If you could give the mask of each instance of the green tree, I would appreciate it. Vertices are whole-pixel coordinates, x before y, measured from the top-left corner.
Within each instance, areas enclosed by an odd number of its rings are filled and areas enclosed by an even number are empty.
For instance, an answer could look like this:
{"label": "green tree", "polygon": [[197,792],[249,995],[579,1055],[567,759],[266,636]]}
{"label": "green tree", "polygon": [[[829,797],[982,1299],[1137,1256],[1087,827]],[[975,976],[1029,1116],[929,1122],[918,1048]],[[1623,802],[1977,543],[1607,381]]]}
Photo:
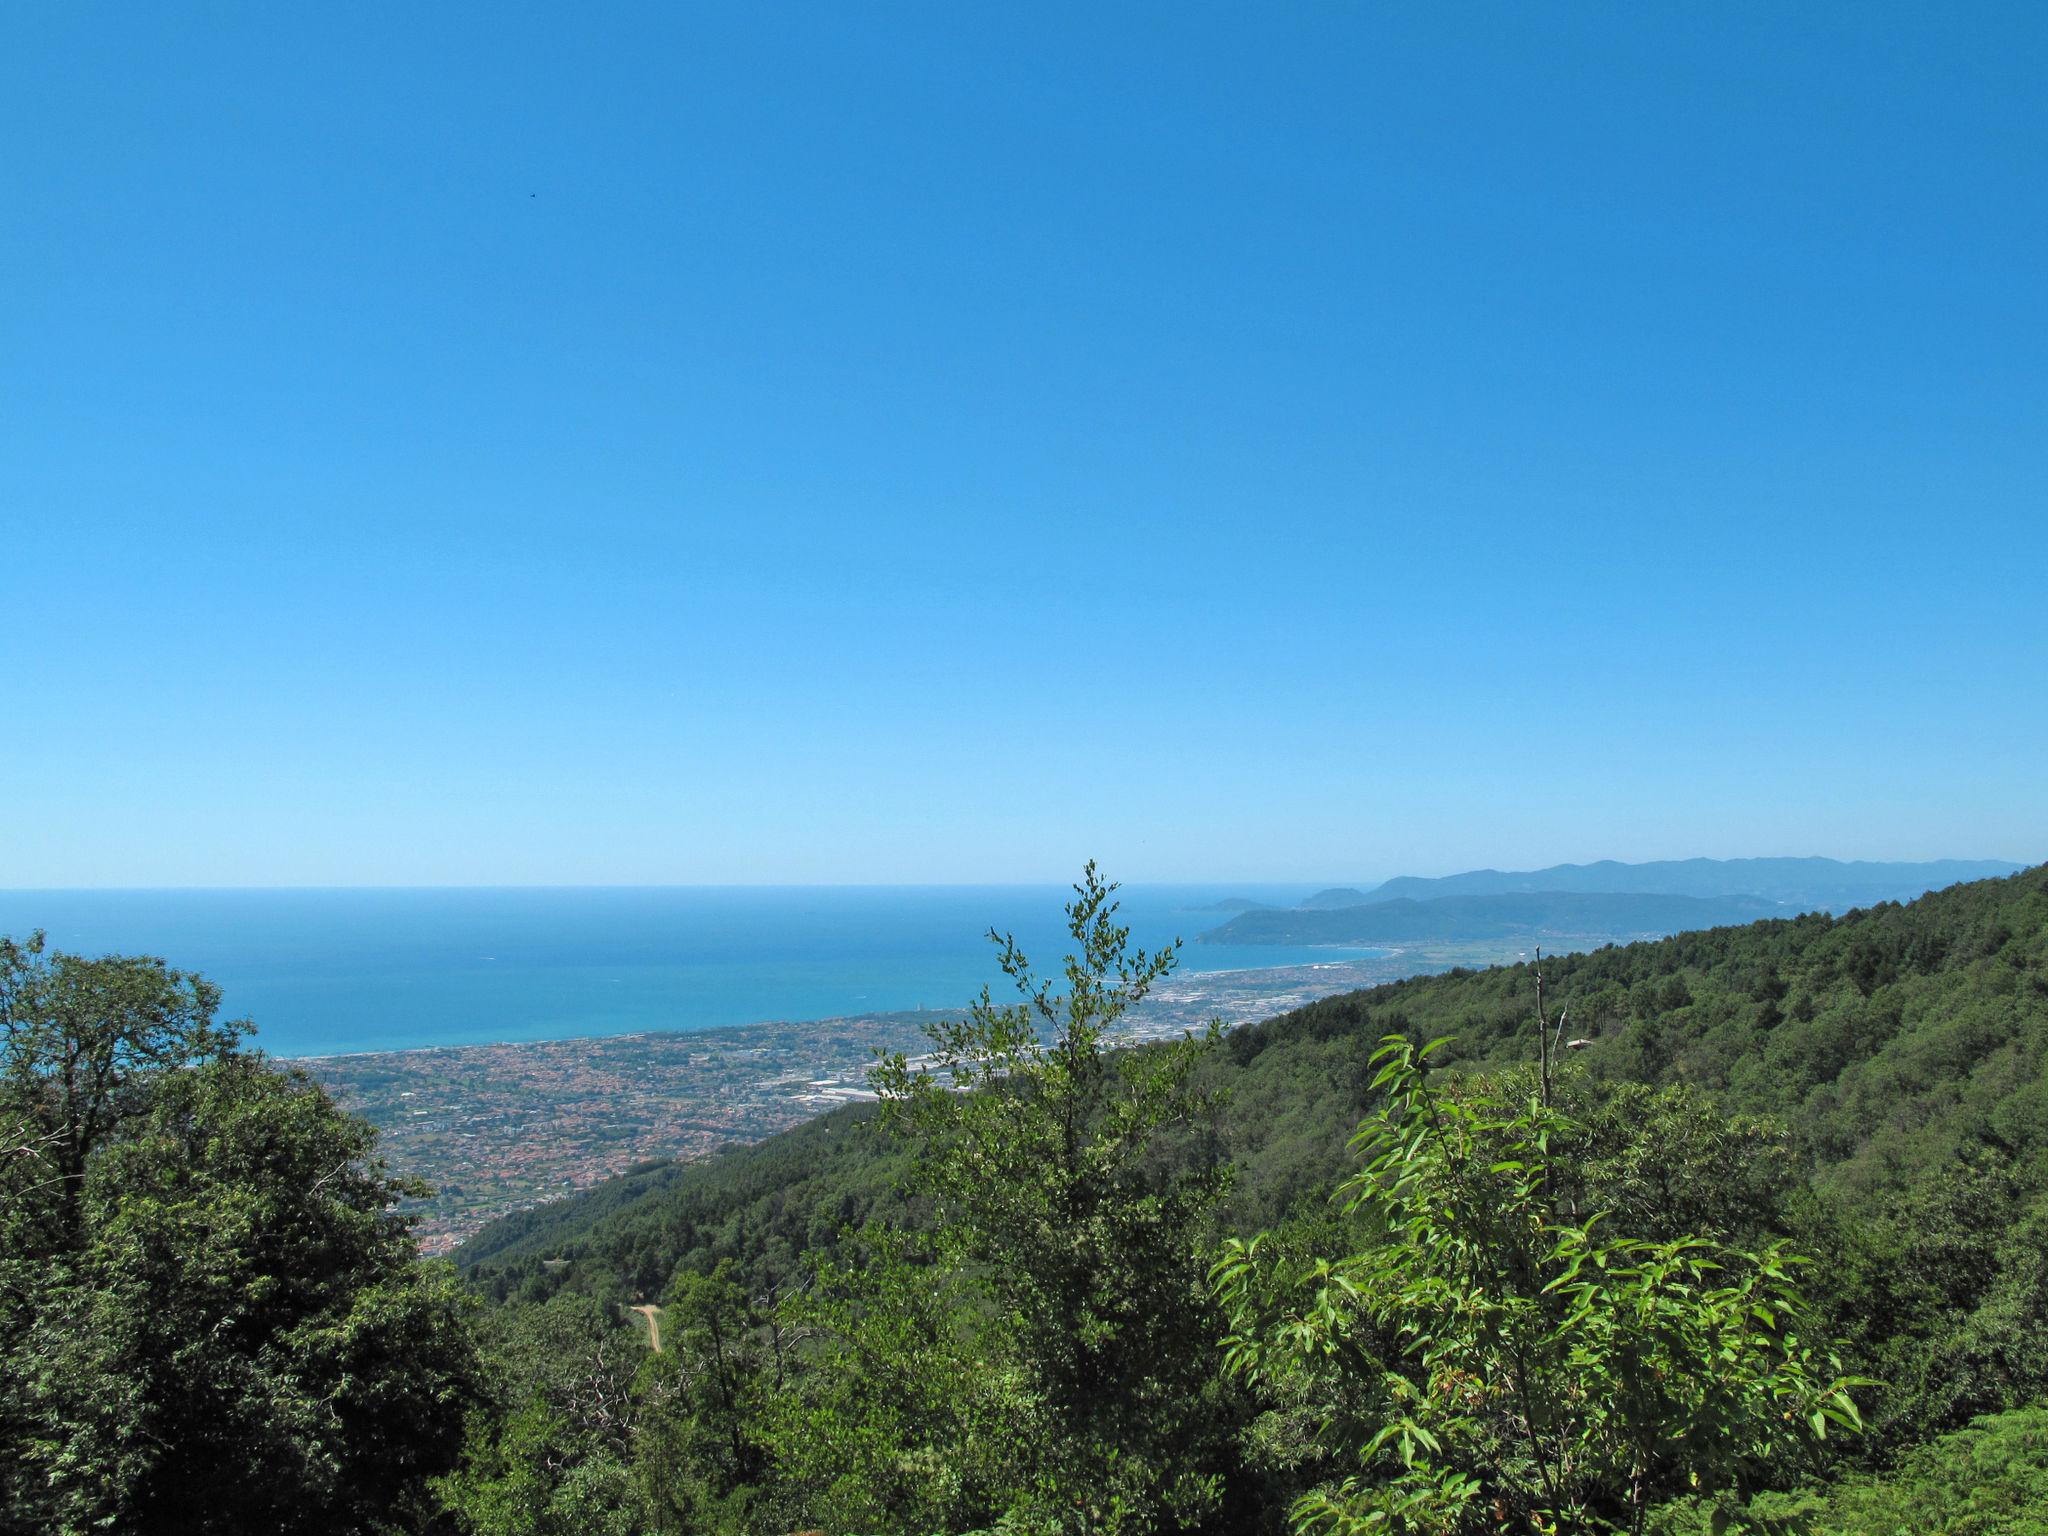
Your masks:
{"label": "green tree", "polygon": [[[1799,1179],[1781,1128],[1769,1119],[1732,1113],[1688,1085],[1654,1089],[1642,1083],[1596,1079],[1570,1071],[1556,1079],[1553,1099],[1559,1112],[1549,1148],[1554,1190],[1563,1211],[1603,1212],[1605,1224],[1639,1238],[1707,1237],[1741,1246],[1765,1242],[1785,1232],[1788,1204]],[[1511,1103],[1541,1093],[1534,1073],[1512,1068],[1491,1078],[1496,1096]]]}
{"label": "green tree", "polygon": [[977,1530],[992,1526],[1028,1492],[1024,1450],[1042,1438],[1007,1321],[978,1277],[952,1264],[926,1236],[872,1225],[859,1234],[842,1258],[817,1260],[808,1284],[785,1300],[782,1320],[804,1363],[772,1397],[770,1425],[776,1468],[794,1517],[861,1532],[920,1533]]}
{"label": "green tree", "polygon": [[1154,985],[1176,964],[1177,946],[1154,954],[1132,948],[1113,894],[1091,862],[1065,911],[1075,948],[1063,964],[1065,991],[1036,975],[1012,936],[990,934],[1021,1000],[1000,1006],[986,989],[964,1018],[931,1027],[931,1053],[915,1067],[900,1054],[879,1062],[872,1079],[883,1101],[883,1125],[913,1146],[912,1188],[935,1203],[937,1239],[976,1274],[1009,1327],[1031,1412],[1019,1418],[1036,1439],[1025,1455],[1033,1520],[1043,1528],[1134,1531],[1199,1520],[1216,1498],[1201,1406],[1219,1327],[1203,1292],[1203,1240],[1226,1173],[1207,1120],[1211,1102],[1194,1075],[1221,1031],[1129,1051],[1106,1050]]}
{"label": "green tree", "polygon": [[729,1261],[707,1273],[679,1272],[663,1299],[661,1351],[645,1363],[638,1385],[639,1461],[659,1529],[684,1532],[749,1530],[770,1469],[764,1418],[771,1393],[784,1389],[785,1368],[778,1322],[770,1301],[751,1295]]}
{"label": "green tree", "polygon": [[1559,1185],[1571,1182],[1552,1151],[1577,1129],[1538,1095],[1517,1107],[1483,1084],[1441,1093],[1426,1078],[1427,1049],[1390,1036],[1375,1055],[1384,1105],[1354,1140],[1366,1164],[1342,1191],[1375,1238],[1363,1251],[1333,1260],[1270,1252],[1264,1239],[1228,1242],[1213,1275],[1232,1320],[1228,1360],[1281,1399],[1331,1404],[1331,1429],[1358,1447],[1358,1473],[1304,1494],[1293,1515],[1299,1531],[1443,1533],[1510,1526],[1556,1532],[1639,1531],[1651,1505],[1689,1489],[1726,1487],[1858,1419],[1849,1378],[1801,1333],[1805,1306],[1793,1276],[1797,1261],[1775,1245],[1751,1255],[1701,1238],[1606,1236],[1601,1219],[1561,1216]]}
{"label": "green tree", "polygon": [[1765,1492],[1752,1500],[1695,1498],[1677,1501],[1654,1512],[1650,1528],[1658,1536],[1913,1536],[2048,1536],[2048,1404],[1975,1419],[1970,1426],[1913,1449],[1884,1473],[1852,1473],[1833,1484],[1792,1492]]}
{"label": "green tree", "polygon": [[1885,1455],[1983,1411],[2021,1407],[2048,1395],[2048,1194],[2000,1153],[1987,1150],[1924,1171],[1878,1213],[1816,1199],[1803,1210],[1803,1243],[1824,1262],[1829,1283],[1819,1299],[1835,1332],[1851,1346],[1859,1367],[1887,1383],[1871,1410],[1870,1447]]}
{"label": "green tree", "polygon": [[498,1421],[479,1418],[461,1468],[440,1485],[446,1507],[463,1529],[477,1536],[638,1536],[647,1529],[640,1489],[629,1466],[615,1456],[597,1453],[573,1458],[564,1449],[578,1439],[576,1427],[535,1402]]}
{"label": "green tree", "polygon": [[0,1230],[17,1253],[65,1243],[75,1235],[87,1162],[124,1122],[146,1111],[153,1083],[165,1071],[210,1060],[234,1049],[249,1025],[215,1022],[219,990],[197,976],[168,969],[161,960],[145,957],[88,958],[48,950],[41,931],[20,942],[0,936],[0,1200]]}
{"label": "green tree", "polygon": [[490,1402],[473,1416],[461,1466],[439,1486],[443,1503],[463,1528],[480,1536],[629,1536],[654,1528],[633,1462],[638,1421],[633,1384],[647,1357],[645,1331],[622,1321],[611,1307],[591,1297],[564,1291],[544,1303],[508,1305],[487,1317],[479,1333],[490,1365]]}
{"label": "green tree", "polygon": [[477,1369],[462,1294],[449,1268],[419,1264],[408,1225],[391,1207],[414,1187],[389,1177],[374,1156],[374,1131],[339,1110],[310,1079],[234,1048],[247,1026],[215,1023],[216,989],[148,958],[85,959],[46,951],[40,938],[0,944],[0,1129],[6,1130],[0,1259],[0,1531],[378,1531],[409,1521],[423,1508],[426,1481],[452,1460]]}

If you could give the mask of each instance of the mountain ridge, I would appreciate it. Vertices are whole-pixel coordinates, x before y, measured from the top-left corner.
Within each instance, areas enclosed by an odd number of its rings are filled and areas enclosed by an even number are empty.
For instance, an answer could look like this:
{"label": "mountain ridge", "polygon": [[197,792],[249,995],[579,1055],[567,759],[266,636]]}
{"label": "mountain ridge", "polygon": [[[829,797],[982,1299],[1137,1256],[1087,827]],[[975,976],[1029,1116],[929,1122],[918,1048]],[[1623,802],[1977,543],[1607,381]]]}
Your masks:
{"label": "mountain ridge", "polygon": [[1804,909],[1844,910],[1890,900],[1905,901],[1958,882],[2010,876],[2026,866],[2005,860],[1845,861],[1819,856],[1729,858],[1699,858],[1628,863],[1612,860],[1557,865],[1530,871],[1475,870],[1442,877],[1395,876],[1370,890],[1366,902],[1462,895],[1531,894],[1541,892],[1678,895],[1700,897],[1753,896]]}
{"label": "mountain ridge", "polygon": [[1779,904],[1750,895],[1706,898],[1648,893],[1541,892],[1443,896],[1422,900],[1402,897],[1324,909],[1246,911],[1196,937],[1198,943],[1324,945],[1434,942],[1531,941],[1549,938],[1616,942],[1661,936],[1690,929],[1737,925],[1790,914]]}

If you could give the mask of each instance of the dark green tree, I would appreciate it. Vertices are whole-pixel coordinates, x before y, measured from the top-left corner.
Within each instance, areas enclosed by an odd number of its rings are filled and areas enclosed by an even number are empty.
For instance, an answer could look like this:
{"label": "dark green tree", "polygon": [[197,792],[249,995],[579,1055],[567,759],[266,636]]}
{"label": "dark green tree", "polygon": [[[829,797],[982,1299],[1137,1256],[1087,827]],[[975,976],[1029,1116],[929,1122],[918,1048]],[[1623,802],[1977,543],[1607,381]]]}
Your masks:
{"label": "dark green tree", "polygon": [[1025,1449],[1036,1442],[1033,1402],[1005,1319],[977,1278],[949,1262],[927,1236],[873,1225],[861,1232],[840,1258],[818,1260],[807,1284],[786,1298],[781,1325],[803,1363],[772,1395],[768,1434],[790,1513],[807,1524],[831,1519],[837,1529],[896,1534],[979,1530],[993,1526],[1028,1491]]}
{"label": "dark green tree", "polygon": [[9,1247],[0,1260],[0,1529],[23,1532],[380,1531],[411,1523],[424,1507],[426,1480],[452,1462],[477,1371],[463,1297],[449,1269],[418,1262],[408,1223],[391,1208],[412,1187],[388,1176],[374,1156],[374,1131],[339,1110],[309,1078],[232,1049],[240,1029],[213,1024],[214,989],[146,960],[83,961],[29,944],[0,952],[6,972],[6,1109],[49,1143],[19,1160],[31,1177],[10,1185]]}
{"label": "dark green tree", "polygon": [[490,1364],[490,1401],[472,1419],[462,1465],[439,1485],[442,1500],[461,1528],[478,1536],[630,1536],[653,1527],[633,1461],[639,1426],[633,1386],[648,1357],[646,1330],[618,1316],[614,1307],[589,1296],[565,1291],[544,1302],[503,1306],[483,1321],[480,1340]]}
{"label": "dark green tree", "polygon": [[146,1111],[154,1083],[167,1070],[211,1060],[233,1049],[250,1028],[245,1022],[216,1023],[219,990],[196,975],[172,970],[148,956],[90,958],[51,951],[39,931],[22,942],[0,936],[0,1201],[0,1217],[11,1248],[21,1253],[74,1240],[87,1161],[127,1120]]}
{"label": "dark green tree", "polygon": [[661,1313],[662,1350],[646,1363],[639,1381],[640,1464],[658,1528],[682,1532],[750,1530],[771,1469],[764,1420],[772,1394],[787,1388],[779,1324],[770,1298],[752,1296],[729,1262],[706,1273],[687,1271],[678,1274],[665,1295]]}

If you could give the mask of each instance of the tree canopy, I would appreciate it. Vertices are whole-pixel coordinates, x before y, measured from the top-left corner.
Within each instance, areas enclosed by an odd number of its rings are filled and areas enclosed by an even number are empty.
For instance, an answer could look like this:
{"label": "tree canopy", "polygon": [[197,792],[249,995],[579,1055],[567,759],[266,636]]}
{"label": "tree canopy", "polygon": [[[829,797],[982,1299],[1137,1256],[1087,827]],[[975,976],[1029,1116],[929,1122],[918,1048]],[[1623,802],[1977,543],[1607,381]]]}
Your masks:
{"label": "tree canopy", "polygon": [[88,960],[48,952],[36,941],[0,947],[0,1120],[32,1138],[5,1168],[5,1251],[0,1256],[0,1528],[12,1531],[381,1531],[415,1523],[428,1507],[427,1480],[453,1464],[478,1370],[465,1296],[448,1267],[422,1265],[393,1202],[410,1187],[377,1164],[371,1127],[339,1111],[311,1079],[239,1049],[240,1027],[215,1024],[216,990],[149,959]]}

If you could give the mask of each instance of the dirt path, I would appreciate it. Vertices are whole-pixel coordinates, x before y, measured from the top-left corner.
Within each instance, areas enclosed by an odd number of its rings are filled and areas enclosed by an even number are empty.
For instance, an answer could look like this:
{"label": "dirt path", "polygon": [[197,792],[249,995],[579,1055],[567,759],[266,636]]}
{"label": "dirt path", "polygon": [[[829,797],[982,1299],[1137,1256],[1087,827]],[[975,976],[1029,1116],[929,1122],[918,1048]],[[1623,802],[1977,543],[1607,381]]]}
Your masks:
{"label": "dirt path", "polygon": [[655,1353],[662,1353],[661,1322],[662,1308],[652,1304],[643,1304],[630,1307],[630,1311],[641,1315],[647,1324],[650,1350]]}

